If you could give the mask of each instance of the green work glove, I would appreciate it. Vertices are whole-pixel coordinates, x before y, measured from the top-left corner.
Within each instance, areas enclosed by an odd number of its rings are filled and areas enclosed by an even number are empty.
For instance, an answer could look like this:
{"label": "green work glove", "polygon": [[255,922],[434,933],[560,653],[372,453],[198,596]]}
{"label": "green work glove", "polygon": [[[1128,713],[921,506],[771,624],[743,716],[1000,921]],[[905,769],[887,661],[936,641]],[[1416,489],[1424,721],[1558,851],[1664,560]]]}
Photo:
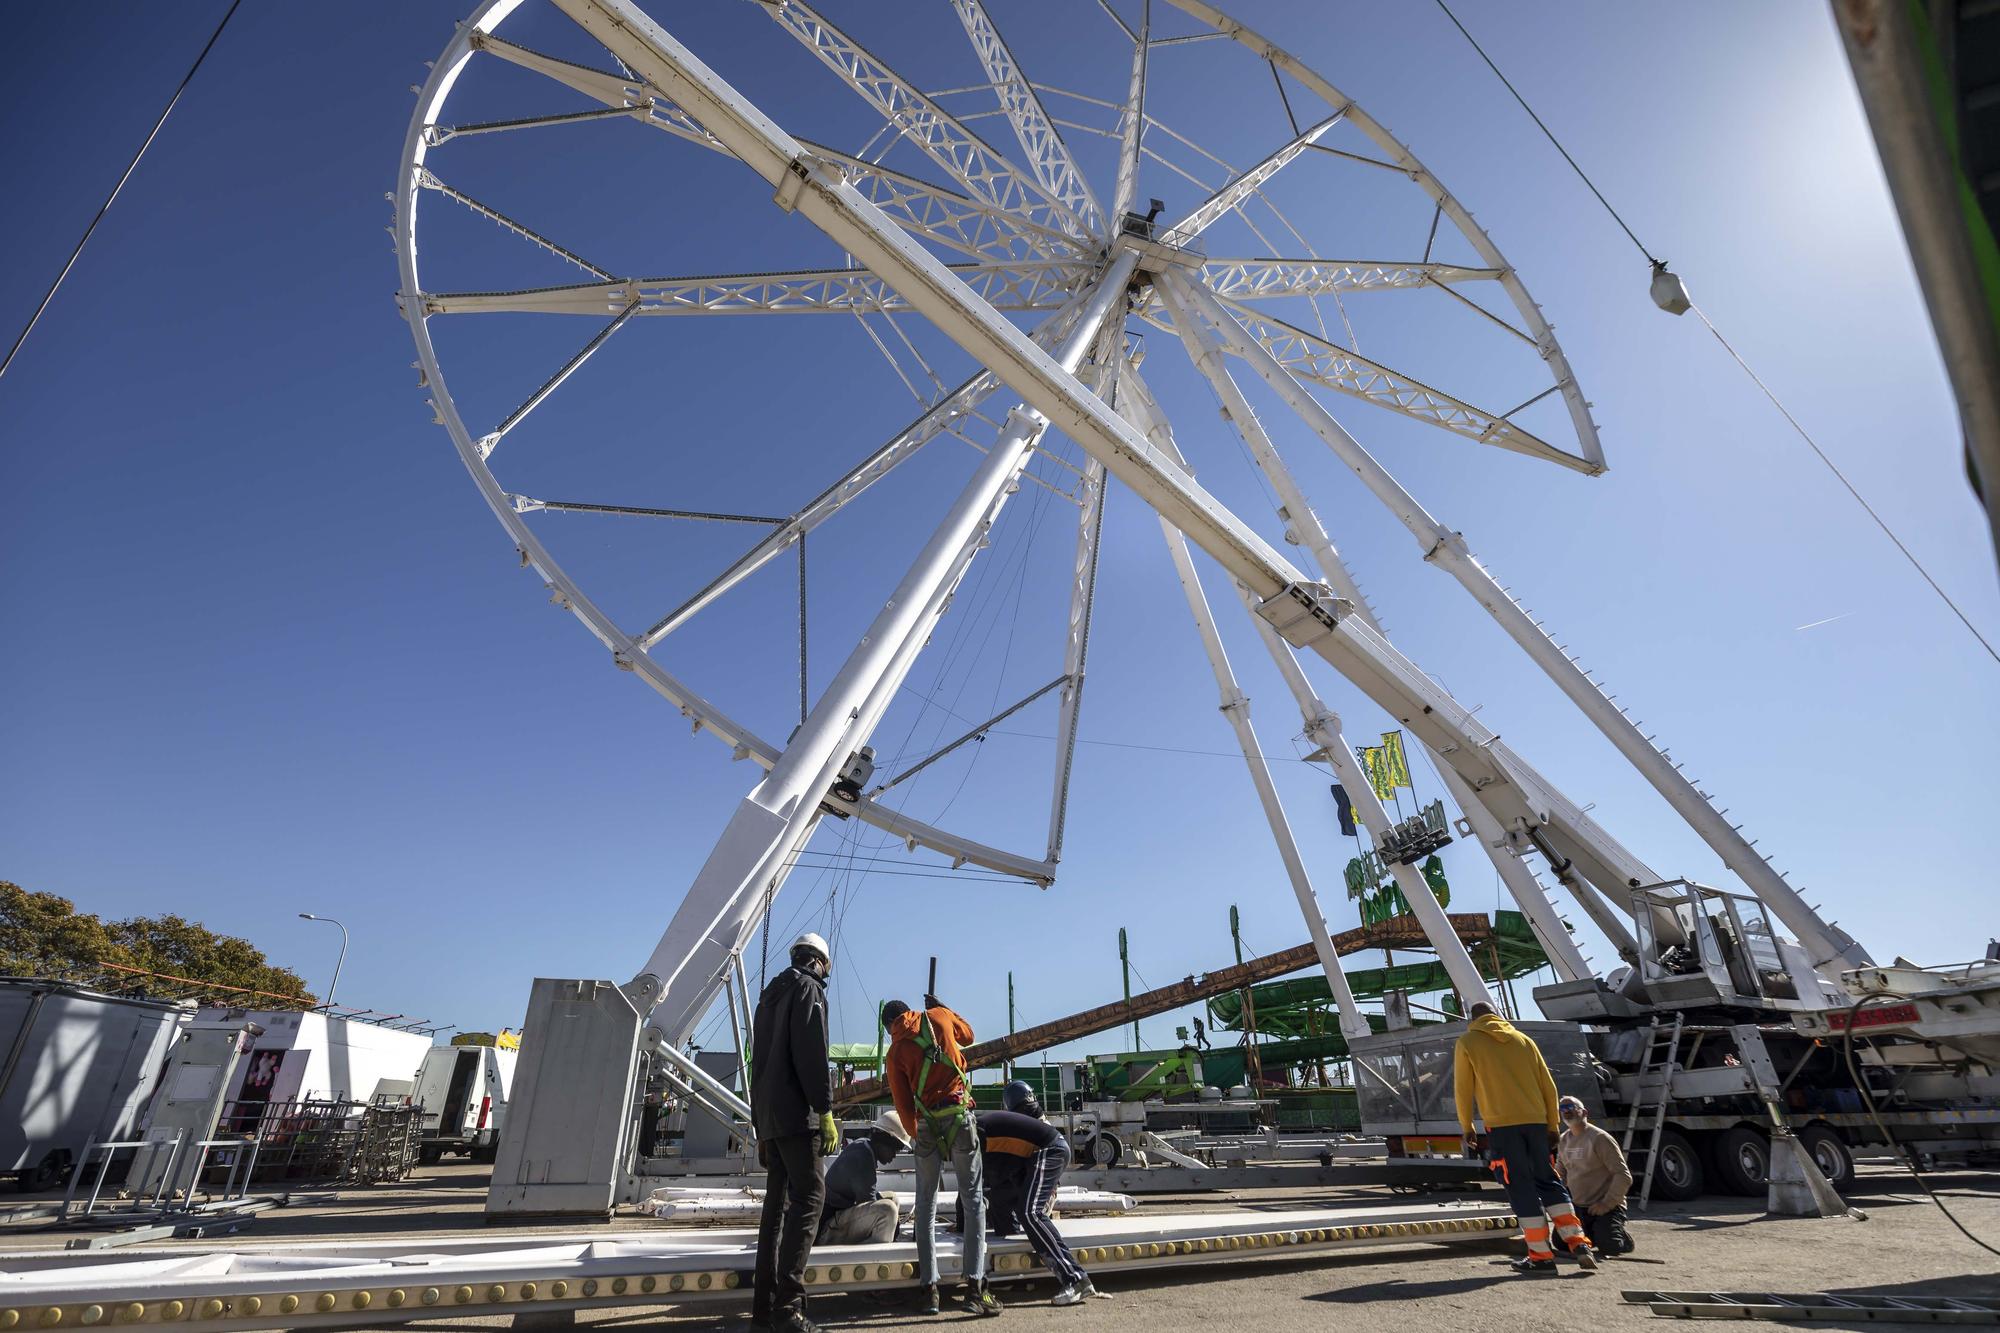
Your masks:
{"label": "green work glove", "polygon": [[840,1133],[838,1125],[831,1111],[822,1114],[819,1127],[822,1141],[822,1154],[832,1154],[838,1150],[840,1142]]}

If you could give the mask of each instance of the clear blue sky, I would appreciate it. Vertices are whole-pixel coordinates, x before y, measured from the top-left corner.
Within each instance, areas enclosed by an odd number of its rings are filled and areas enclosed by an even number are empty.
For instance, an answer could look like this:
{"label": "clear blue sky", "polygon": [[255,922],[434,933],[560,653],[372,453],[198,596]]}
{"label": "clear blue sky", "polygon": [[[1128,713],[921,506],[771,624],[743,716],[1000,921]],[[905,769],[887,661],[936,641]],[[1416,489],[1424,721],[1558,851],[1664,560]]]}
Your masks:
{"label": "clear blue sky", "polygon": [[[341,998],[473,1028],[518,1022],[532,975],[627,977],[642,960],[751,775],[625,673],[521,571],[414,386],[384,203],[418,83],[462,5],[244,6],[0,390],[0,875],[109,915],[177,911],[247,938],[323,986],[337,941],[297,911],[341,917],[354,932]],[[1947,962],[1979,954],[1989,937],[1995,669],[1695,323],[1651,308],[1641,260],[1434,8],[1244,3],[1241,14],[1354,93],[1470,204],[1555,322],[1599,418],[1612,471],[1594,480],[1415,430],[1352,402],[1335,409],[1630,704],[1799,882],[1878,955]],[[1610,196],[1988,633],[2000,626],[1992,553],[1964,482],[1948,390],[1834,30],[1823,7],[1698,4],[1677,11],[1467,2],[1459,10]],[[941,991],[985,1033],[1002,1029],[1009,967],[1028,1023],[1113,997],[1119,924],[1154,985],[1227,962],[1230,903],[1258,952],[1304,938],[1149,517],[1124,493],[1114,497],[1064,877],[1052,891],[947,879],[892,848],[871,876],[799,871],[775,915],[792,930],[839,921],[838,1037],[869,1038],[871,1000],[920,990],[925,955],[941,955]],[[850,321],[652,325],[616,341],[505,455],[522,491],[560,497],[784,513],[908,419],[914,406]],[[0,60],[0,166],[9,182],[0,326],[24,319],[223,6],[102,4],[25,12]],[[1717,861],[1323,451],[1270,418],[1401,645],[1660,870],[1717,880]],[[677,273],[839,262],[739,169],[653,140],[564,129],[451,148],[494,201],[628,272]],[[1029,488],[877,744],[910,755],[1055,675],[1067,516]],[[968,450],[943,444],[814,552],[813,687],[821,687],[967,467]],[[1039,851],[1052,717],[1045,704],[916,784],[907,808],[1009,846]],[[776,574],[671,647],[673,667],[782,741],[792,648],[788,580]],[[869,125],[751,6],[717,2],[676,20],[677,32],[800,131],[852,149]],[[544,531],[614,611],[638,622],[701,583],[742,537],[560,518]],[[494,419],[590,335],[588,320],[439,336],[461,398]],[[1092,6],[1039,3],[1028,13],[1075,24],[1060,51],[998,5],[1022,58],[1061,82],[1117,96],[1117,36]],[[1265,82],[1161,89],[1191,131],[1247,160],[1276,142]],[[1207,483],[1249,512],[1258,493],[1221,441],[1177,350],[1160,338],[1149,363]],[[1277,765],[1336,928],[1353,922],[1323,778],[1302,763]],[[473,230],[426,261],[460,281],[564,282],[562,271]],[[1238,626],[1230,641],[1271,754],[1295,754],[1291,707]],[[947,9],[893,32],[865,5],[833,10],[899,63],[957,36]],[[1465,846],[1447,852],[1460,905],[1493,906],[1493,872]],[[1320,681],[1361,740],[1382,716],[1342,682]],[[1315,239],[1336,254],[1344,216],[1331,192]]]}

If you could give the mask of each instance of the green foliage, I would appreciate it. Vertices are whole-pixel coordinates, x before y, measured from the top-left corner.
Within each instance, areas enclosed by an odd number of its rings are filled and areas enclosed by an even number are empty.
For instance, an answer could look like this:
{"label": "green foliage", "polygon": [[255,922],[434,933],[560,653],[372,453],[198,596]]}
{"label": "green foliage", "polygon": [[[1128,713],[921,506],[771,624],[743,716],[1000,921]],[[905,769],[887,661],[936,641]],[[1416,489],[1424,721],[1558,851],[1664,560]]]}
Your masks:
{"label": "green foliage", "polygon": [[36,892],[0,880],[0,974],[82,980],[97,980],[99,968],[107,964],[161,973],[190,981],[247,988],[311,1002],[303,979],[289,970],[269,964],[262,951],[243,939],[219,935],[196,923],[172,914],[104,923],[96,915],[76,912],[73,902],[53,894]]}

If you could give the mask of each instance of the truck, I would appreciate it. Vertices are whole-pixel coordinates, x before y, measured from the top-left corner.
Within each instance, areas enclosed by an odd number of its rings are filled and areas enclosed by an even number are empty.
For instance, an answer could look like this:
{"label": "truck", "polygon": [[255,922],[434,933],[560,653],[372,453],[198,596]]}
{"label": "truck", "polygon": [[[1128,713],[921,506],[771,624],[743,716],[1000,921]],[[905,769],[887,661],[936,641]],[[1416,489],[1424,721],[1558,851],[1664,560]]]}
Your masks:
{"label": "truck", "polygon": [[493,1162],[518,1056],[518,1048],[496,1044],[435,1045],[424,1057],[412,1099],[422,1108],[419,1161],[433,1165],[449,1154],[461,1154],[475,1162]]}
{"label": "truck", "polygon": [[[1856,1155],[1899,1155],[1920,1171],[1945,1163],[1988,1168],[2000,1160],[2000,958],[1929,968],[1904,961],[1843,970],[1835,987],[1813,968],[1799,944],[1774,928],[1759,899],[1682,879],[1634,888],[1632,960],[1601,977],[1587,976],[1535,988],[1533,996],[1546,1021],[1517,1023],[1540,1044],[1560,1092],[1581,1098],[1597,1123],[1620,1137],[1631,1160],[1635,1197],[1687,1200],[1705,1193],[1764,1195],[1770,1186],[1775,1135],[1792,1135],[1836,1190],[1852,1181]],[[1463,1022],[1381,1033],[1352,1043],[1364,1132],[1387,1137],[1392,1155],[1448,1155],[1460,1151],[1451,1055]]]}

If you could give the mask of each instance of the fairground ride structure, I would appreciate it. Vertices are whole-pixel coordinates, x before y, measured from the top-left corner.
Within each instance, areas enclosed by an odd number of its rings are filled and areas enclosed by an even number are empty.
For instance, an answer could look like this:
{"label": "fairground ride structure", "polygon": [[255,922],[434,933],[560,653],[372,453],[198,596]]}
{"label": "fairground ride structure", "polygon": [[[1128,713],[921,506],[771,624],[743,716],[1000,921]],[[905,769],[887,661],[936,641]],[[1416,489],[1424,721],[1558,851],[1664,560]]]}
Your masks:
{"label": "fairground ride structure", "polygon": [[[1627,962],[1619,978],[1637,994],[1649,958],[1700,943],[1703,898],[1649,867],[1392,644],[1292,467],[1250,403],[1253,392],[1326,448],[1565,694],[1753,894],[1733,923],[1756,938],[1767,1009],[1821,1009],[1846,1002],[1841,973],[1871,963],[1866,950],[1821,915],[1485,567],[1458,531],[1429,512],[1326,404],[1351,400],[1478,445],[1593,475],[1605,469],[1596,428],[1567,356],[1520,276],[1458,198],[1393,135],[1323,75],[1203,0],[1064,8],[1065,24],[1095,23],[1121,49],[1106,98],[1034,82],[981,0],[950,0],[980,75],[969,85],[939,88],[901,73],[803,0],[747,0],[772,50],[728,52],[762,78],[780,51],[859,105],[792,117],[817,129],[858,113],[875,134],[853,153],[797,136],[631,0],[492,0],[458,28],[420,90],[393,192],[401,301],[434,413],[525,564],[610,652],[692,722],[761,770],[680,901],[658,945],[629,981],[538,980],[489,1211],[598,1215],[643,1191],[648,1169],[633,1108],[651,1078],[740,1117],[744,1109],[679,1050],[719,998],[739,1026],[750,1017],[742,955],[802,851],[828,815],[862,820],[916,850],[1044,887],[1057,880],[1088,653],[1106,486],[1113,477],[1156,513],[1218,689],[1349,1037],[1367,1035],[1217,625],[1239,602],[1294,698],[1304,732],[1339,782],[1462,999],[1485,999],[1486,986],[1417,870],[1310,673],[1328,666],[1397,720],[1434,758],[1463,835],[1481,846],[1545,949],[1573,1006],[1605,993],[1530,866],[1537,856]],[[620,332],[656,318],[728,321],[752,317],[856,322],[893,363],[919,366],[921,415],[782,517],[649,508],[630,496],[556,503],[502,479],[508,440]],[[1046,845],[1010,851],[913,818],[881,796],[911,771],[873,785],[874,734],[1010,501],[1026,482],[1057,490],[1076,510],[1064,659],[1058,677],[1015,707],[1052,693],[1058,716]],[[982,455],[831,680],[782,742],[760,735],[666,665],[661,645],[758,571],[795,553],[803,576],[805,540],[942,435],[969,440]],[[600,265],[457,183],[453,155],[563,126],[562,134],[621,133],[618,175],[729,167],[831,242],[841,267],[649,277]],[[636,621],[613,616],[545,542],[547,514],[764,525],[762,537],[683,605]],[[507,412],[469,412],[449,385],[492,376],[441,356],[435,330],[471,315],[598,321],[587,343]],[[1475,378],[1518,406],[1484,407],[1359,352],[1349,305],[1432,301],[1502,347]],[[420,273],[454,250],[437,215],[494,223],[518,251],[471,247],[476,261],[514,253],[583,269],[585,281],[536,287],[509,273],[462,291]],[[1221,157],[1163,121],[1167,87],[1269,109],[1263,143]],[[1196,481],[1181,451],[1223,447],[1248,450],[1276,514],[1241,515]],[[1143,355],[1147,330],[1170,337],[1222,415],[1176,424]],[[1380,260],[1339,234],[1352,215],[1301,185],[1315,173],[1334,173],[1341,198],[1394,197],[1373,216],[1410,222]],[[942,348],[973,372],[953,388],[931,368]],[[1082,451],[1067,473],[1044,465],[1061,439]],[[1229,583],[1212,607],[1195,551]],[[1141,184],[1156,180],[1187,203],[1168,212]],[[1011,707],[937,753],[976,738],[1015,710]],[[972,128],[977,120],[1010,139],[1004,151]],[[930,360],[904,331],[919,316]],[[773,91],[789,107],[804,79]]]}

